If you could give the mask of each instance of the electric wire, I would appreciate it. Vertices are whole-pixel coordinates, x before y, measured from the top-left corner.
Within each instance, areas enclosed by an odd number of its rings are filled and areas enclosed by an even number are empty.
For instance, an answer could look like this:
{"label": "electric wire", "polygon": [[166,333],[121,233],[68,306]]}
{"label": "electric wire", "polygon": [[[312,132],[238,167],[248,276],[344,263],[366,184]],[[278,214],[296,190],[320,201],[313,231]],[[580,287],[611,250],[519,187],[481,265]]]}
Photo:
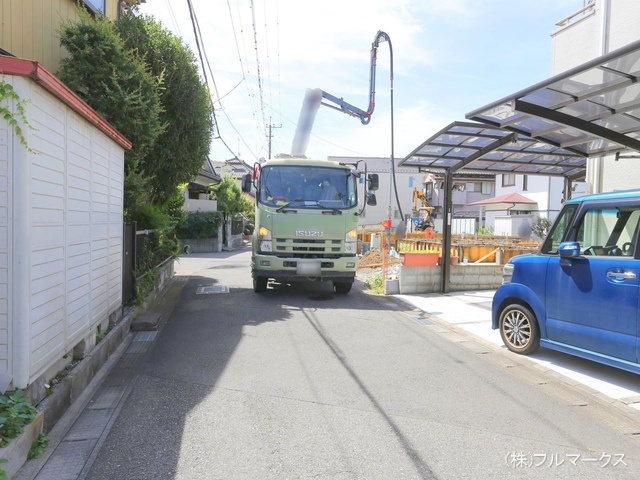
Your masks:
{"label": "electric wire", "polygon": [[[239,0],[236,0],[236,5],[238,20],[240,28],[240,37],[242,41],[242,49],[244,53],[245,62],[242,61],[242,55],[238,48],[239,61],[243,72],[243,78],[245,78],[245,86],[247,90],[247,96],[251,108],[252,116],[257,123],[258,121],[258,115],[256,105],[256,96],[253,92],[254,87],[251,78],[251,76],[245,77],[245,67],[246,69],[246,74],[250,73],[248,65],[249,65],[247,49],[247,45],[245,41],[244,30],[241,11],[240,8]],[[230,17],[232,13],[230,9]],[[235,30],[235,23],[234,28]]]}
{"label": "electric wire", "polygon": [[[252,24],[253,27],[254,45],[256,59],[257,79],[258,83],[259,97],[262,116],[262,125],[266,125],[266,117],[264,107],[264,94],[262,84],[262,78],[260,68],[258,41],[256,22],[255,9],[254,0],[251,0]],[[266,129],[264,133],[266,134]]]}
{"label": "electric wire", "polygon": [[167,7],[170,16],[173,24],[179,36],[181,37],[183,36],[180,28],[172,8],[171,5],[170,0],[165,0],[165,3]]}

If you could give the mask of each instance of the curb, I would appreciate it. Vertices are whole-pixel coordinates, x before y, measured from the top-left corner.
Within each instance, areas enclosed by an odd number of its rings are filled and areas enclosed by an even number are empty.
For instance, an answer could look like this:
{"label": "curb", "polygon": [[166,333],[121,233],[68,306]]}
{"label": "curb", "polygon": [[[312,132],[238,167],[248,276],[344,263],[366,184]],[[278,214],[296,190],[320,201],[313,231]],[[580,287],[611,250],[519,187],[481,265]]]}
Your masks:
{"label": "curb", "polygon": [[131,323],[138,313],[137,308],[131,308],[126,311],[122,320],[114,326],[110,332],[92,349],[90,353],[75,366],[68,376],[55,386],[53,394],[44,399],[38,406],[38,410],[44,412],[43,433],[47,434],[55,425],[69,408],[77,399],[129,333]]}

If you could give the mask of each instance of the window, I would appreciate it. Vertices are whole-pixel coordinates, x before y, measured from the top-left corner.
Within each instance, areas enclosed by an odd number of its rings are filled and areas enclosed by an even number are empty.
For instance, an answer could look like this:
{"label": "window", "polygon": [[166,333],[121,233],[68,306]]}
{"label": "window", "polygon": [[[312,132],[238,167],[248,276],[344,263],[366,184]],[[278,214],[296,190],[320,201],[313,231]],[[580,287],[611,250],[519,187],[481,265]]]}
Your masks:
{"label": "window", "polygon": [[515,186],[515,174],[503,174],[502,177],[502,186],[504,187],[511,186]]}
{"label": "window", "polygon": [[558,248],[560,244],[564,239],[573,217],[577,209],[577,205],[571,205],[566,207],[561,213],[559,217],[553,226],[541,250],[542,253],[551,254],[557,254]]}
{"label": "window", "polygon": [[467,182],[465,187],[466,191],[471,192],[481,192],[482,190],[482,183],[478,182]]}
{"label": "window", "polygon": [[83,0],[83,2],[87,7],[89,11],[95,14],[98,13],[104,16],[105,12],[105,8],[106,0]]}
{"label": "window", "polygon": [[620,208],[594,208],[588,210],[581,220],[576,236],[576,241],[580,243],[581,251],[586,255],[602,255],[627,256],[632,257],[634,253],[634,235],[637,229],[640,216],[640,210]]}
{"label": "window", "polygon": [[493,193],[493,187],[494,183],[492,182],[482,182],[482,188],[481,193],[485,195],[492,195]]}

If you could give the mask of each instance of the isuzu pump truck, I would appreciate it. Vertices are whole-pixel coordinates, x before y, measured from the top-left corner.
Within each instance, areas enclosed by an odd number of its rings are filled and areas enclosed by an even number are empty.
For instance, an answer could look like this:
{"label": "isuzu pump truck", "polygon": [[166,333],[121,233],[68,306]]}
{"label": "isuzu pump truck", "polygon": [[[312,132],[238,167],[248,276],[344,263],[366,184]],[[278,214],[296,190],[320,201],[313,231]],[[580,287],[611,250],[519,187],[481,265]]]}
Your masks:
{"label": "isuzu pump truck", "polygon": [[[253,287],[256,293],[266,292],[269,280],[284,283],[310,281],[331,281],[336,293],[347,294],[351,289],[358,265],[357,246],[357,225],[366,205],[376,205],[375,192],[378,187],[378,175],[359,171],[357,165],[325,160],[314,160],[286,155],[280,155],[274,159],[255,165],[253,173],[244,177],[242,187],[246,193],[255,188],[255,227],[252,240],[252,265]],[[363,206],[359,206],[358,189],[360,184],[363,190]]]}

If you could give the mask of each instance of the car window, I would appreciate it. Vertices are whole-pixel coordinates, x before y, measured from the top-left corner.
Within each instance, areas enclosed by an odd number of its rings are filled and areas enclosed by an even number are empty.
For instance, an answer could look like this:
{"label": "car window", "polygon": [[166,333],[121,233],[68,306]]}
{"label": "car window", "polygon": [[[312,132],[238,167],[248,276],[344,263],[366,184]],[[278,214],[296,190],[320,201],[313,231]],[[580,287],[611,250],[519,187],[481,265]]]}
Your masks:
{"label": "car window", "polygon": [[577,205],[567,205],[562,211],[554,224],[545,241],[541,250],[542,253],[551,254],[557,254],[559,245],[565,239],[567,232],[577,208]]}
{"label": "car window", "polygon": [[640,209],[634,208],[593,208],[586,211],[578,226],[575,240],[580,243],[582,255],[609,255],[625,257],[633,257],[635,253],[635,246],[636,234],[640,217]]}

